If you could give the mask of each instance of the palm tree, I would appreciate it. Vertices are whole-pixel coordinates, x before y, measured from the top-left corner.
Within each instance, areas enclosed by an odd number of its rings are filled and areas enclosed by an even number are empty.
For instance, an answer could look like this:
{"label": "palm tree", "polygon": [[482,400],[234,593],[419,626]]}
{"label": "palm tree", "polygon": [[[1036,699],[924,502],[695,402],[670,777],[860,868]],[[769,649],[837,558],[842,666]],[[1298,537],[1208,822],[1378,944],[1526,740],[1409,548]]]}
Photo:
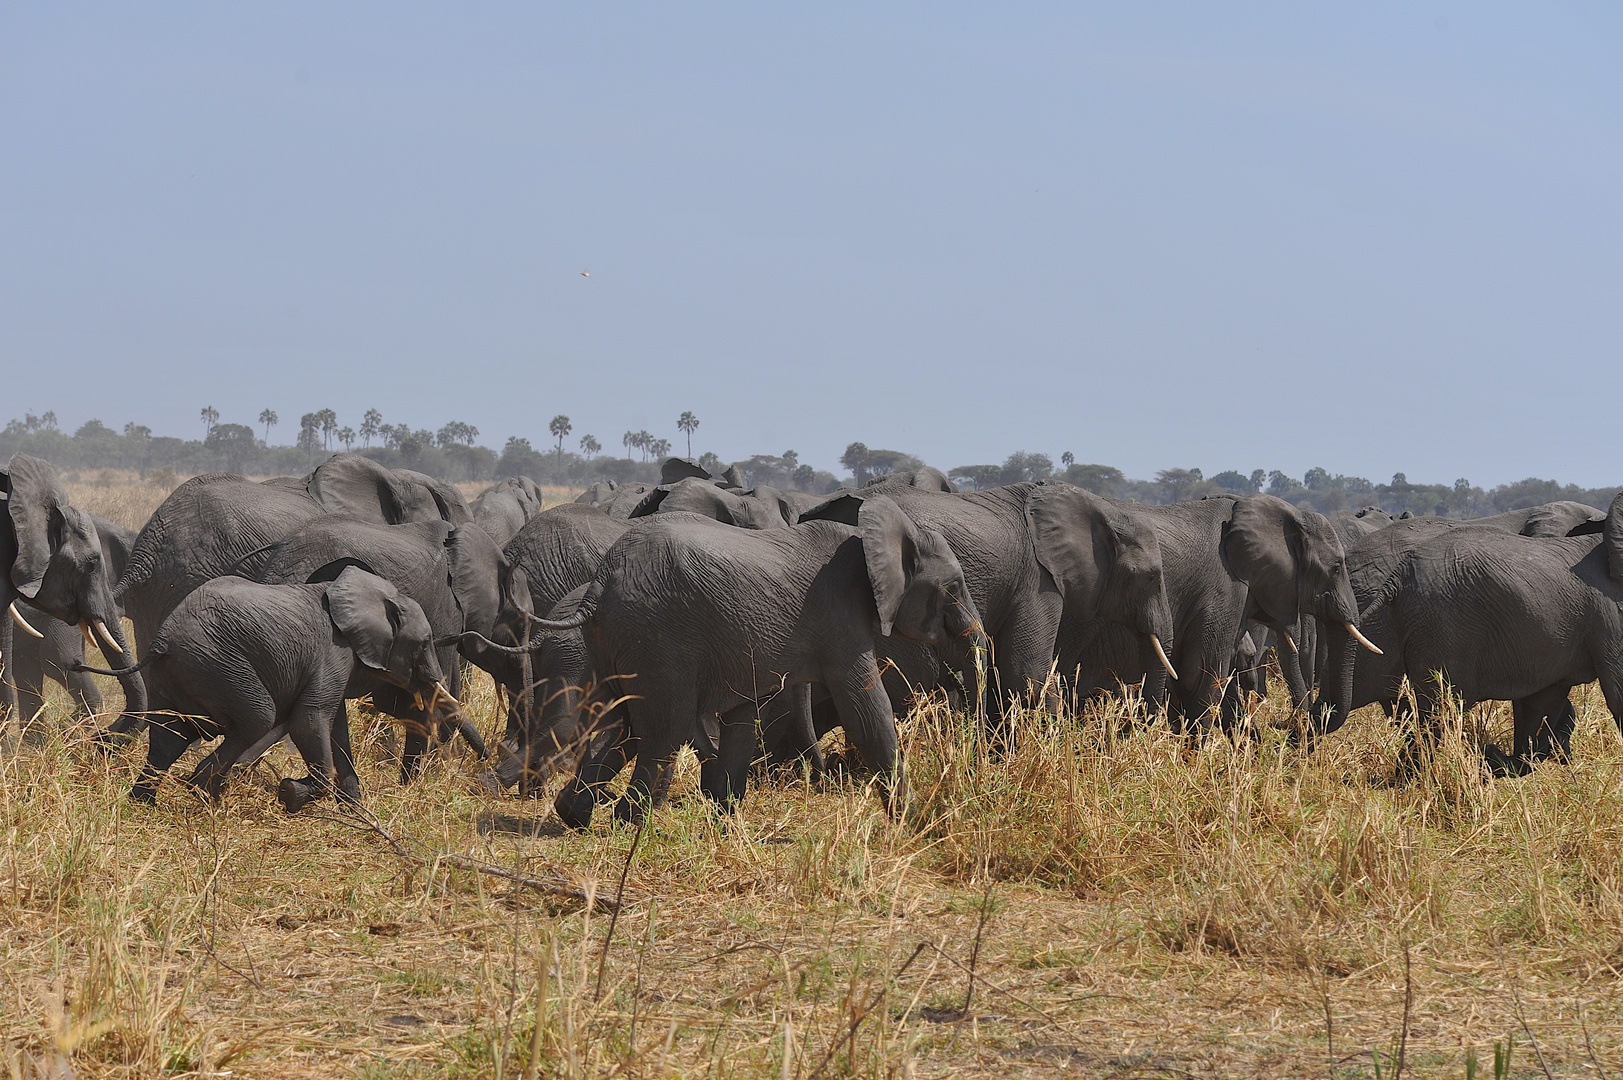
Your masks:
{"label": "palm tree", "polygon": [[601,451],[602,447],[598,440],[592,434],[587,434],[582,436],[579,443],[580,448],[584,456],[589,460],[597,453]]}
{"label": "palm tree", "polygon": [[324,449],[330,449],[331,439],[338,429],[336,414],[331,408],[319,410],[315,415],[320,427]]}
{"label": "palm tree", "polygon": [[686,434],[688,456],[692,457],[691,440],[692,433],[700,426],[700,421],[692,411],[683,411],[677,423],[677,427]]}
{"label": "palm tree", "polygon": [[205,437],[212,432],[219,420],[220,414],[218,410],[211,405],[206,405],[200,412],[200,417],[205,424]]}
{"label": "palm tree", "polygon": [[622,445],[629,449],[640,449],[643,445],[643,434],[632,431],[626,431],[622,440]]}
{"label": "palm tree", "polygon": [[1068,469],[1075,461],[1075,454],[1069,451],[1061,453],[1061,462],[1064,467]]}
{"label": "palm tree", "polygon": [[363,445],[369,449],[371,439],[381,434],[384,430],[383,419],[379,410],[373,408],[365,412],[358,432],[364,441]]}
{"label": "palm tree", "polygon": [[549,423],[549,432],[557,439],[557,454],[561,463],[562,445],[564,437],[572,431],[572,425],[568,415],[558,414]]}
{"label": "palm tree", "polygon": [[350,450],[357,436],[355,431],[349,427],[346,426],[339,429],[336,434],[337,439],[345,446],[346,452]]}
{"label": "palm tree", "polygon": [[258,421],[265,426],[265,442],[268,447],[269,444],[269,435],[271,427],[275,426],[279,421],[277,413],[273,410],[267,408],[259,414]]}
{"label": "palm tree", "polygon": [[669,440],[661,438],[656,440],[651,441],[648,448],[651,455],[656,459],[667,457],[670,453],[672,448]]}

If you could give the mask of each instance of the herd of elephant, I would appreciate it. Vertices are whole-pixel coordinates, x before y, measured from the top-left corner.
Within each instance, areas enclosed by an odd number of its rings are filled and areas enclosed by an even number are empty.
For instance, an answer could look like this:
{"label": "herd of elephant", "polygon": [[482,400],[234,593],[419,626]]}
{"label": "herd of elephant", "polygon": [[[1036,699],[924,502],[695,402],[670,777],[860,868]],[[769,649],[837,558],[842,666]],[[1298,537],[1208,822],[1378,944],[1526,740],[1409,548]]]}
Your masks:
{"label": "herd of elephant", "polygon": [[[754,766],[803,760],[821,770],[820,737],[837,727],[888,803],[906,792],[894,718],[919,694],[942,692],[981,718],[986,739],[1007,748],[1022,705],[1073,695],[1132,694],[1186,735],[1242,731],[1251,694],[1266,692],[1265,657],[1275,659],[1307,740],[1338,729],[1355,708],[1378,702],[1391,715],[1414,702],[1416,748],[1432,736],[1447,693],[1467,702],[1513,701],[1513,752],[1487,748],[1496,772],[1522,774],[1540,759],[1567,754],[1575,716],[1569,690],[1598,679],[1613,718],[1623,718],[1623,494],[1606,510],[1560,502],[1475,521],[1389,516],[1373,508],[1326,517],[1263,494],[1154,506],[1117,502],[1059,482],[960,492],[938,470],[922,469],[825,495],[745,485],[736,471],[715,478],[690,458],[665,461],[660,484],[597,484],[574,502],[545,509],[535,483],[510,477],[468,503],[453,486],[355,454],[337,454],[303,478],[200,475],[177,487],[136,535],[71,505],[51,465],[19,454],[0,475],[0,603],[0,709],[8,745],[40,709],[45,679],[57,679],[92,713],[102,705],[88,671],[119,677],[126,708],[97,738],[107,745],[149,734],[147,759],[131,797],[152,801],[166,772],[194,742],[220,739],[188,781],[213,797],[233,771],[289,737],[309,771],[277,792],[290,812],[325,796],[359,798],[346,702],[361,697],[406,727],[400,778],[409,781],[434,743],[457,732],[483,758],[488,747],[458,706],[466,664],[490,674],[508,715],[485,784],[534,796],[559,769],[574,769],[554,805],[565,823],[584,828],[626,764],[635,765],[615,814],[633,820],[666,796],[673,759],[686,746],[699,754],[701,789],[724,805],[743,798]],[[114,667],[86,667],[85,643],[98,644]]]}

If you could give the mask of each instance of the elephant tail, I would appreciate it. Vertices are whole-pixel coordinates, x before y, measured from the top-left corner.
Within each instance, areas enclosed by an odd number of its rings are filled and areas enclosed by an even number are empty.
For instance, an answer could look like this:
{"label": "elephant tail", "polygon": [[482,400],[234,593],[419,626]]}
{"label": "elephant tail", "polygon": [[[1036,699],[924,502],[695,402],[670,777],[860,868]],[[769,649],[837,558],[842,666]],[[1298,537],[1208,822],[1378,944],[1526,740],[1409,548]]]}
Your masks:
{"label": "elephant tail", "polygon": [[478,645],[502,655],[521,656],[534,653],[545,647],[547,643],[546,639],[540,638],[533,641],[528,649],[500,644],[493,641],[478,631],[465,631],[465,632],[436,639],[435,643],[436,647],[459,646],[466,644]]}
{"label": "elephant tail", "polygon": [[167,652],[167,643],[160,639],[152,644],[146,655],[135,664],[125,668],[109,669],[98,668],[79,662],[69,665],[70,670],[120,678],[131,676],[142,671],[154,660]]}

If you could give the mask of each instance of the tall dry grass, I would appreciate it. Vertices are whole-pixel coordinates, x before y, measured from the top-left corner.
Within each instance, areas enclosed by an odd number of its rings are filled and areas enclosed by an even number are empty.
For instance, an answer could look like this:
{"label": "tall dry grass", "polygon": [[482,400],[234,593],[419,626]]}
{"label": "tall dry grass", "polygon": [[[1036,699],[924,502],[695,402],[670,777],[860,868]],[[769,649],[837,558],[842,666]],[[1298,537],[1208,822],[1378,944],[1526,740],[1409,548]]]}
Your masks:
{"label": "tall dry grass", "polygon": [[[394,782],[391,728],[372,718],[358,723],[367,806],[400,850],[353,814],[282,814],[268,788],[300,767],[279,749],[213,808],[172,784],[152,809],[125,801],[139,752],[100,757],[68,730],[4,763],[0,781],[0,972],[0,1052],[13,1075],[140,1076],[772,1076],[1161,1075],[1376,1076],[1490,1076],[1497,1052],[1510,1075],[1623,1075],[1623,743],[1594,690],[1582,693],[1572,765],[1546,764],[1524,781],[1485,778],[1476,743],[1509,734],[1503,709],[1462,716],[1417,780],[1393,784],[1401,737],[1367,712],[1309,756],[1293,751],[1273,725],[1285,720],[1279,693],[1258,710],[1259,739],[1192,748],[1157,726],[1128,734],[1114,706],[1077,716],[1022,715],[1014,752],[988,757],[965,717],[927,705],[904,724],[913,801],[893,818],[861,784],[777,777],[753,789],[739,816],[722,818],[697,794],[694,762],[683,763],[674,800],[641,833],[606,823],[581,836],[560,831],[546,803],[488,796],[473,781],[474,763],[450,750],[408,789]],[[624,872],[627,902],[617,916],[479,869],[481,865],[613,896]],[[488,734],[500,726],[491,688],[479,677],[469,706]]]}

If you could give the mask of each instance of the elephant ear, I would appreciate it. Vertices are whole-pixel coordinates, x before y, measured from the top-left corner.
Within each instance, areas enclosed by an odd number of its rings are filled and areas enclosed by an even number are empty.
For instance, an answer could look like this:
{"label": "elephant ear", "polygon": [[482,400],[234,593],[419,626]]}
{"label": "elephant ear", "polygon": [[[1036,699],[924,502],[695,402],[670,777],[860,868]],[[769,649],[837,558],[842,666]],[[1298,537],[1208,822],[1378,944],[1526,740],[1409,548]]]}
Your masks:
{"label": "elephant ear", "polygon": [[817,520],[828,520],[855,527],[859,524],[860,510],[868,498],[851,492],[844,492],[836,495],[806,510],[799,515],[797,521],[802,522]]}
{"label": "elephant ear", "polygon": [[16,538],[17,554],[10,572],[12,585],[25,597],[31,599],[37,595],[51,560],[53,547],[60,546],[66,521],[64,510],[71,509],[54,468],[48,462],[19,453],[12,458],[9,469],[9,496],[6,504]]}
{"label": "elephant ear", "polygon": [[414,519],[407,516],[412,494],[390,471],[375,461],[360,454],[345,453],[335,455],[313,470],[306,482],[306,491],[329,513],[346,513],[387,524],[398,524]]}
{"label": "elephant ear", "polygon": [[1045,485],[1034,488],[1027,499],[1027,515],[1038,563],[1054,578],[1068,610],[1087,620],[1096,617],[1096,608],[1103,584],[1115,562],[1120,546],[1108,506],[1096,495],[1071,486]]}
{"label": "elephant ear", "polygon": [[745,477],[738,464],[730,465],[721,478],[722,485],[733,489],[742,490],[745,486]]}
{"label": "elephant ear", "polygon": [[691,478],[701,479],[708,482],[713,482],[710,472],[692,458],[672,457],[665,460],[661,468],[661,484],[666,485],[674,484],[684,479]]}
{"label": "elephant ear", "polygon": [[464,525],[451,530],[445,539],[452,590],[463,617],[463,630],[476,629],[488,635],[494,629],[494,619],[502,604],[500,570],[504,560],[494,540],[478,525]]}
{"label": "elephant ear", "polygon": [[651,490],[633,507],[627,517],[634,518],[650,516],[658,512],[659,508],[671,492],[671,487],[662,485]]}
{"label": "elephant ear", "polygon": [[1612,502],[1606,517],[1604,529],[1604,544],[1607,554],[1609,575],[1615,583],[1623,586],[1623,493],[1619,493]]}
{"label": "elephant ear", "polygon": [[444,520],[456,525],[467,524],[474,519],[465,499],[457,489],[433,477],[408,469],[397,469],[392,471],[396,482],[408,489],[411,515],[407,520]]}
{"label": "elephant ear", "polygon": [[1295,622],[1298,608],[1297,584],[1302,568],[1302,530],[1297,510],[1277,497],[1266,495],[1253,495],[1237,499],[1222,543],[1223,552],[1232,572],[1249,586],[1255,605],[1269,617],[1288,624]]}
{"label": "elephant ear", "polygon": [[955,493],[959,490],[958,486],[949,479],[946,474],[931,466],[926,466],[913,473],[912,485],[919,488],[950,493]]}
{"label": "elephant ear", "polygon": [[[400,656],[394,646],[406,619],[406,599],[387,581],[358,567],[347,567],[326,589],[326,612],[361,663],[404,682],[411,677],[411,658]],[[419,606],[416,617],[424,617]]]}
{"label": "elephant ear", "polygon": [[863,501],[859,511],[857,527],[860,531],[866,565],[880,622],[880,633],[889,636],[917,565],[921,540],[918,530],[893,501],[883,496],[874,496]]}

